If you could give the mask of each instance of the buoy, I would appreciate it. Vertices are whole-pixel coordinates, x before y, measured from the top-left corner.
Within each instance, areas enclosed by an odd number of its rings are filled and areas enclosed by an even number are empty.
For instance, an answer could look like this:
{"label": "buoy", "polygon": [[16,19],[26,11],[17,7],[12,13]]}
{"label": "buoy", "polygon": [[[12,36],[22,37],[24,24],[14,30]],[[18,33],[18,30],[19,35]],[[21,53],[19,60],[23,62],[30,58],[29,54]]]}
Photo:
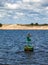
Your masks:
{"label": "buoy", "polygon": [[28,45],[24,47],[24,51],[28,51],[26,52],[31,51],[33,52],[34,49],[33,46],[28,46]]}

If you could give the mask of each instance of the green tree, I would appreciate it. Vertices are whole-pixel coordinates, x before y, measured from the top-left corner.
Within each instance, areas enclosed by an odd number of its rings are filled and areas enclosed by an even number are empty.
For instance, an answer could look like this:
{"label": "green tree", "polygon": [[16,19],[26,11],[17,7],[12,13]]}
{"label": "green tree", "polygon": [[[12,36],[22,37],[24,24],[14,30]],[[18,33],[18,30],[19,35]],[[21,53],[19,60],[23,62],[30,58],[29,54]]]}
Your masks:
{"label": "green tree", "polygon": [[2,24],[0,22],[0,27],[2,27]]}
{"label": "green tree", "polygon": [[40,25],[37,23],[35,23],[35,25]]}
{"label": "green tree", "polygon": [[32,22],[30,25],[34,25]]}

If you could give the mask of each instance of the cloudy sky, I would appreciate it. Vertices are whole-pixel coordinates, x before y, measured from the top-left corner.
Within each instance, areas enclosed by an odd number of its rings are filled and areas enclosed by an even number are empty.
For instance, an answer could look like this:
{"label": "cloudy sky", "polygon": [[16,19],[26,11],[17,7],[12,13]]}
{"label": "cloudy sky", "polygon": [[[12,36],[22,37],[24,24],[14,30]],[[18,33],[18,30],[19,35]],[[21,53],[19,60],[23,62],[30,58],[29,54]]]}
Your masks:
{"label": "cloudy sky", "polygon": [[6,24],[4,23],[8,24],[7,23],[9,24],[13,24],[18,23],[18,24],[22,23],[23,24],[36,23],[37,22],[41,24],[42,23],[48,23],[48,0],[0,0],[0,23]]}

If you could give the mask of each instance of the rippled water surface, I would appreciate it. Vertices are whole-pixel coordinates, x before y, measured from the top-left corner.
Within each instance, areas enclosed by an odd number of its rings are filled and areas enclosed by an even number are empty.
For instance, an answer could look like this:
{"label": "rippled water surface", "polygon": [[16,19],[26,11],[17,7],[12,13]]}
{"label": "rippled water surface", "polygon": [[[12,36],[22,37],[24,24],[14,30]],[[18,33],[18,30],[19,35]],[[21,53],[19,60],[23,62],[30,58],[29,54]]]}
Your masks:
{"label": "rippled water surface", "polygon": [[[15,65],[48,65],[48,30],[0,30],[0,64],[4,64]],[[34,52],[25,53],[24,50],[24,46],[27,45],[26,41],[26,37],[27,33],[31,33],[32,37],[31,38],[32,40],[30,44],[31,45],[35,46],[34,47]]]}

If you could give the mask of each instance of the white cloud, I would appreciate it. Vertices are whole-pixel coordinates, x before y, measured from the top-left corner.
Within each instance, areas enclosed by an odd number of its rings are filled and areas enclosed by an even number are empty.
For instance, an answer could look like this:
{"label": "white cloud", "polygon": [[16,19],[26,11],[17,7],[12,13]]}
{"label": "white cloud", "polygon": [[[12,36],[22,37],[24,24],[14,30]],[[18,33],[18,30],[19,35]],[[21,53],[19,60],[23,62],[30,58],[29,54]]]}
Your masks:
{"label": "white cloud", "polygon": [[17,4],[7,3],[6,2],[5,7],[11,9],[16,9],[20,7],[19,4],[15,3]]}
{"label": "white cloud", "polygon": [[17,16],[13,16],[13,19],[17,19],[19,17]]}
{"label": "white cloud", "polygon": [[16,12],[17,15],[23,16],[24,14],[22,12],[20,13],[21,12]]}
{"label": "white cloud", "polygon": [[40,2],[42,0],[23,0],[23,2],[29,3],[30,2]]}
{"label": "white cloud", "polygon": [[21,18],[25,15],[24,14],[20,12],[16,12],[16,14],[17,15],[13,16],[13,19]]}
{"label": "white cloud", "polygon": [[9,14],[6,16],[11,17],[11,15]]}
{"label": "white cloud", "polygon": [[6,13],[2,12],[0,12],[0,18],[7,16],[6,15]]}
{"label": "white cloud", "polygon": [[24,17],[25,15],[25,13],[21,12],[15,12],[15,15],[12,15],[12,18],[15,19],[19,19]]}
{"label": "white cloud", "polygon": [[48,10],[48,7],[46,7],[46,10]]}
{"label": "white cloud", "polygon": [[42,0],[30,0],[33,2],[40,2]]}
{"label": "white cloud", "polygon": [[48,18],[43,18],[42,20],[46,22],[48,22]]}
{"label": "white cloud", "polygon": [[2,17],[1,13],[0,15],[0,19]]}
{"label": "white cloud", "polygon": [[30,0],[23,0],[23,2],[30,2]]}

